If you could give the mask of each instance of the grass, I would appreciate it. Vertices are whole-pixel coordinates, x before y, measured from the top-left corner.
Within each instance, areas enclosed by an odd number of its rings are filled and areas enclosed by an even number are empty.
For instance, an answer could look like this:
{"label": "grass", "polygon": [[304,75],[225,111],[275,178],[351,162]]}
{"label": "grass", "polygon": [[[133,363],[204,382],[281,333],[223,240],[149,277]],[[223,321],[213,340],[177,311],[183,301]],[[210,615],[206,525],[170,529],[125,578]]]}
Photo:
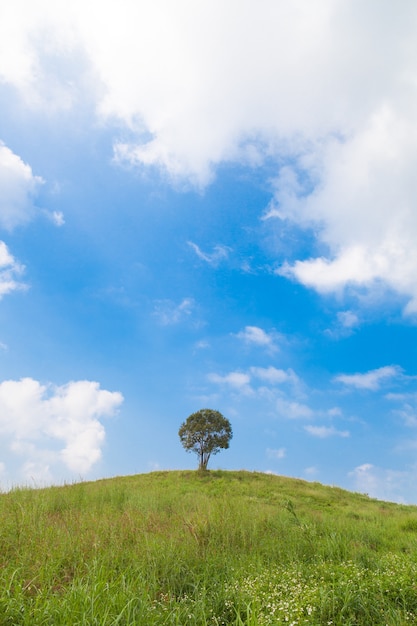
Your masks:
{"label": "grass", "polygon": [[211,472],[162,472],[38,490],[18,489],[0,496],[0,625],[53,625],[150,626],[156,625],[247,626],[285,624],[345,625],[359,626],[417,624],[417,508],[372,500],[364,495],[294,479],[256,473],[215,471]]}

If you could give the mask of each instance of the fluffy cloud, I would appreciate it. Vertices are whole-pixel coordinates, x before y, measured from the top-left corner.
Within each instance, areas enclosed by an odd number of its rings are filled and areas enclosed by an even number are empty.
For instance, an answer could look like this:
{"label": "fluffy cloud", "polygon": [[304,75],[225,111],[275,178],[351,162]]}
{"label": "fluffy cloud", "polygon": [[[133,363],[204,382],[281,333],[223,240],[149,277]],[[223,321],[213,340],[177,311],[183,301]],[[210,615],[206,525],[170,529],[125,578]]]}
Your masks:
{"label": "fluffy cloud", "polygon": [[25,289],[25,285],[18,280],[24,271],[24,266],[17,262],[10,253],[6,245],[3,241],[0,241],[0,299],[5,295],[13,291],[21,289]]}
{"label": "fluffy cloud", "polygon": [[408,493],[410,497],[411,502],[415,501],[416,487],[416,468],[411,468],[406,471],[401,471],[382,468],[369,463],[363,463],[352,470],[349,474],[353,484],[353,488],[357,491],[365,493],[372,497],[384,500],[405,503],[402,493]]}
{"label": "fluffy cloud", "polygon": [[81,46],[105,88],[97,91],[98,111],[103,116],[116,116],[138,132],[137,141],[125,146],[125,158],[166,167],[173,174],[188,175],[202,181],[209,179],[213,164],[226,159],[246,159],[255,164],[274,151],[306,152],[306,145],[318,151],[312,141],[342,131],[344,135],[351,134],[372,115],[387,94],[401,103],[404,90],[411,90],[415,55],[414,28],[416,17],[415,4],[406,1],[399,16],[394,7],[385,6],[382,14],[378,2],[337,4],[324,0],[314,6],[307,0],[275,2],[267,0],[261,4],[226,4],[217,0],[191,5],[185,0],[173,4],[166,0],[144,4],[127,0],[105,2],[75,0],[70,5],[62,0],[43,0],[32,7],[22,0],[2,8],[2,47],[0,75],[23,91],[39,81],[45,66],[45,40],[49,55],[59,56]]}
{"label": "fluffy cloud", "polygon": [[243,330],[239,332],[236,336],[247,344],[267,348],[271,351],[277,350],[276,340],[278,335],[275,332],[269,333],[258,327],[254,326],[246,326]]}
{"label": "fluffy cloud", "polygon": [[358,389],[365,389],[374,391],[379,389],[382,383],[388,381],[401,375],[402,371],[398,366],[386,366],[364,373],[358,373],[349,375],[343,374],[336,376],[334,380],[342,383],[348,386],[354,387]]}
{"label": "fluffy cloud", "polygon": [[272,366],[266,368],[260,367],[251,367],[250,371],[253,376],[267,383],[275,385],[276,384],[280,384],[290,382],[295,384],[299,382],[299,378],[292,369],[285,370],[276,368]]}
{"label": "fluffy cloud", "polygon": [[[206,377],[210,383],[220,386],[221,390],[227,395],[232,392],[233,396],[242,399],[257,399],[259,411],[261,403],[265,402],[265,411],[280,418],[289,419],[311,419],[317,414],[323,414],[320,411],[316,412],[298,398],[304,397],[300,389],[303,383],[291,368],[285,370],[276,368],[272,366],[266,367],[253,366],[244,371],[233,371],[223,375],[216,373],[211,373]],[[328,417],[336,414],[333,409],[327,413]]]}
{"label": "fluffy cloud", "polygon": [[86,65],[96,78],[96,108],[99,118],[121,122],[131,136],[114,142],[116,161],[141,167],[156,166],[171,178],[204,187],[212,180],[219,162],[237,162],[256,167],[271,159],[276,163],[275,195],[267,215],[313,230],[321,251],[308,259],[288,259],[279,272],[321,293],[371,288],[382,283],[407,300],[406,313],[417,314],[417,255],[414,238],[417,227],[416,194],[417,136],[417,39],[417,6],[412,0],[403,0],[400,12],[393,4],[370,0],[366,3],[299,0],[229,3],[216,0],[140,3],[129,0],[116,2],[45,0],[31,4],[20,0],[2,5],[0,17],[0,78],[13,85],[30,100],[68,106],[81,71],[61,80],[48,69],[48,59],[67,57],[82,49]]}
{"label": "fluffy cloud", "polygon": [[19,380],[8,380],[0,383],[0,432],[5,446],[16,456],[26,458],[21,468],[21,477],[27,479],[33,477],[42,480],[52,480],[57,472],[62,472],[62,467],[76,475],[87,473],[100,458],[106,430],[100,420],[104,417],[113,415],[123,401],[121,393],[102,390],[97,382],[87,381],[71,382],[63,386],[43,385],[30,377]]}
{"label": "fluffy cloud", "polygon": [[208,380],[213,383],[222,385],[226,385],[234,389],[246,394],[254,392],[249,385],[250,383],[250,377],[248,374],[241,372],[231,372],[223,376],[216,373],[210,373],[208,376]]}
{"label": "fluffy cloud", "polygon": [[338,312],[336,316],[335,322],[332,328],[326,329],[325,334],[334,339],[339,339],[351,335],[355,328],[359,326],[360,320],[357,314],[349,310]]}
{"label": "fluffy cloud", "polygon": [[[263,385],[275,387],[277,385],[290,384],[294,385],[300,382],[298,377],[292,369],[285,370],[276,368],[272,366],[266,368],[253,366],[249,368],[247,372],[237,371],[227,373],[229,374],[222,375],[215,373],[208,374],[208,380],[212,383],[223,385],[240,391],[246,395],[255,393],[256,385],[256,381],[260,381]],[[263,387],[258,387],[257,391],[263,393]]]}
{"label": "fluffy cloud", "polygon": [[28,222],[32,217],[34,213],[34,198],[44,180],[38,176],[34,176],[31,167],[27,164],[23,162],[21,158],[10,150],[4,143],[0,142],[0,226],[9,230],[20,224]]}
{"label": "fluffy cloud", "polygon": [[408,300],[405,313],[417,313],[417,291],[414,278],[417,267],[417,253],[413,245],[414,235],[417,230],[417,214],[415,202],[417,187],[413,173],[417,159],[416,138],[416,119],[393,103],[372,114],[366,124],[346,139],[330,142],[319,158],[320,178],[311,194],[300,190],[296,172],[291,180],[286,172],[284,187],[277,183],[276,203],[282,205],[276,215],[294,220],[302,227],[311,227],[314,223],[325,254],[319,257],[284,264],[278,273],[293,278],[323,294],[342,291],[347,287],[354,289],[372,288],[381,283]]}

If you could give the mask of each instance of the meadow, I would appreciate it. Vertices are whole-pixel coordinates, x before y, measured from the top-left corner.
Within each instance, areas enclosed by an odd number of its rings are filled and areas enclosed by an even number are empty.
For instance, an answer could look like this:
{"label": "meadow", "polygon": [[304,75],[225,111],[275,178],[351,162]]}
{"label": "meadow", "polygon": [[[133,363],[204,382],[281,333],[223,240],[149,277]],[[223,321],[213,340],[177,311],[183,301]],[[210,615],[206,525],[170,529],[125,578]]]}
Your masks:
{"label": "meadow", "polygon": [[17,489],[0,495],[0,625],[101,626],[178,626],[183,625],[214,626],[301,625],[388,625],[417,624],[417,508],[374,500],[365,495],[295,479],[257,473],[214,471],[207,472],[173,471],[153,473],[42,489]]}

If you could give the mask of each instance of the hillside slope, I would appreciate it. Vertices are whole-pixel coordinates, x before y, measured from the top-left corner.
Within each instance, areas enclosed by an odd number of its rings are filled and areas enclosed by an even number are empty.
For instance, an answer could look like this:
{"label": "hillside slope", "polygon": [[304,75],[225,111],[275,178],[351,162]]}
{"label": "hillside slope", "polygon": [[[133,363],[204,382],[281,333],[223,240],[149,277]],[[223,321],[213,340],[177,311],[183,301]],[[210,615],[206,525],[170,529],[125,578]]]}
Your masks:
{"label": "hillside slope", "polygon": [[417,508],[372,500],[365,495],[295,479],[257,473],[216,471],[204,473],[171,471],[116,478],[38,490],[19,489],[0,496],[0,624],[66,624],[117,624],[150,626],[156,624],[328,624],[390,624],[417,623]]}

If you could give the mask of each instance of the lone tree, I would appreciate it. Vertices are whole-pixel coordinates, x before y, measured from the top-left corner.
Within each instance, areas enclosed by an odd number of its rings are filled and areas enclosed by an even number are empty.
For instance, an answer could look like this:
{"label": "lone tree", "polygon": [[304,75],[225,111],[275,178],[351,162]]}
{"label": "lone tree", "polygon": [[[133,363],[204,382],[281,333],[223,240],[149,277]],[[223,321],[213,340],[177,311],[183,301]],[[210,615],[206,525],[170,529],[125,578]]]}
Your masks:
{"label": "lone tree", "polygon": [[202,409],[190,415],[187,419],[181,426],[178,433],[182,444],[187,452],[195,452],[199,458],[199,470],[206,470],[211,455],[217,454],[220,450],[229,448],[229,443],[233,435],[230,422],[218,411],[210,409]]}

